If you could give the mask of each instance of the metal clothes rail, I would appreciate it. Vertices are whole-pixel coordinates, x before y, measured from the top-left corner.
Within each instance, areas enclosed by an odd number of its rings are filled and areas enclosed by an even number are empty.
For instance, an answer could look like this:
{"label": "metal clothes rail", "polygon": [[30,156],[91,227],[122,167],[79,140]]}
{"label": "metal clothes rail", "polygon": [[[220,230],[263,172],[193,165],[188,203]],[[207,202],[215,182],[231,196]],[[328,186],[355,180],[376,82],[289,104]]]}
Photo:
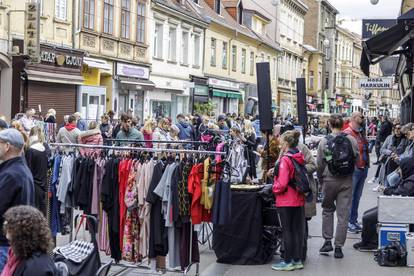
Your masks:
{"label": "metal clothes rail", "polygon": [[157,140],[147,140],[129,139],[119,139],[107,138],[109,139],[104,139],[104,141],[115,142],[121,142],[144,143],[149,142],[154,143],[158,143],[177,144],[209,144],[208,142],[196,141],[191,141],[181,140],[175,141]]}
{"label": "metal clothes rail", "polygon": [[100,149],[104,149],[124,151],[134,151],[149,152],[160,153],[164,152],[173,153],[179,153],[200,154],[226,155],[225,154],[227,153],[224,152],[210,151],[196,150],[176,149],[159,149],[153,148],[131,147],[116,146],[96,145],[77,144],[65,143],[50,143],[49,145],[53,147],[66,147],[81,148]]}

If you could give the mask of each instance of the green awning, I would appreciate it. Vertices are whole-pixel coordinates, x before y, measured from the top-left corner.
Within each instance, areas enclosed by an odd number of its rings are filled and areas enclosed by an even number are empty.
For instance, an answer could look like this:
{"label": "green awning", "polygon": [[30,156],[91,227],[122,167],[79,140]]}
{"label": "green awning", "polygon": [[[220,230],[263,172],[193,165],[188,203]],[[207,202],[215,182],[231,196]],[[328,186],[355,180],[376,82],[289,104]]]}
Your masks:
{"label": "green awning", "polygon": [[213,89],[213,93],[212,95],[216,97],[229,98],[242,99],[242,94],[240,92],[232,91],[225,90]]}

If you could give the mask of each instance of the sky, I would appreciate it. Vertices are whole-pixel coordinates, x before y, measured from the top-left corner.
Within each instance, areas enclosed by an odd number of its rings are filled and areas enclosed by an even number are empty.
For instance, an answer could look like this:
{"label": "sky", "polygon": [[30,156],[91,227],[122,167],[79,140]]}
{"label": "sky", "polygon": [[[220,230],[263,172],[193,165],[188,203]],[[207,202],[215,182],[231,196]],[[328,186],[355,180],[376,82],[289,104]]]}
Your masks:
{"label": "sky", "polygon": [[372,5],[370,0],[328,0],[339,12],[337,19],[345,19],[340,25],[356,33],[361,34],[362,28],[362,23],[361,19],[394,19],[398,17],[401,4],[401,0],[379,0],[378,4]]}

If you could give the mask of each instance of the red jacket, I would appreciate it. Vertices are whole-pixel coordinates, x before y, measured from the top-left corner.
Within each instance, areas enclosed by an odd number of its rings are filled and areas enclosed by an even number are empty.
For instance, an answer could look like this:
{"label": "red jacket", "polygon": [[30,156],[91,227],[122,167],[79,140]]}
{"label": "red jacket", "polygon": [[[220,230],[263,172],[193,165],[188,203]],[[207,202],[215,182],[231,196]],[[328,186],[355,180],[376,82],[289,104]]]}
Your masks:
{"label": "red jacket", "polygon": [[359,154],[358,158],[356,162],[356,167],[358,168],[362,168],[369,167],[369,159],[368,146],[368,142],[364,134],[357,130],[353,129],[351,125],[349,125],[349,127],[343,132],[354,137],[358,144]]}
{"label": "red jacket", "polygon": [[[294,166],[292,162],[288,156],[284,155],[280,161],[279,174],[274,178],[273,191],[276,196],[276,207],[297,207],[304,206],[305,202],[304,195],[300,194],[297,190],[293,188],[289,185],[289,181],[293,179],[295,171]],[[302,153],[298,152],[290,156],[293,158],[300,164],[304,164],[304,157]]]}

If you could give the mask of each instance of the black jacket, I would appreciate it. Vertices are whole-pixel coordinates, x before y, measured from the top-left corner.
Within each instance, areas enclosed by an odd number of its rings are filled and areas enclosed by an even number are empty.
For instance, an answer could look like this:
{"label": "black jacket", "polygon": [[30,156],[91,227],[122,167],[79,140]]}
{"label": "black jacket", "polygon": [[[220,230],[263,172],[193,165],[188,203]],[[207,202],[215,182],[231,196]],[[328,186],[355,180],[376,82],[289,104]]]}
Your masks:
{"label": "black jacket", "polygon": [[380,135],[378,137],[380,142],[384,142],[388,136],[392,134],[392,127],[393,127],[391,122],[387,120],[382,123],[378,134]]}
{"label": "black jacket", "polygon": [[[16,157],[0,164],[0,229],[2,229],[3,223],[3,216],[7,210],[11,207],[19,205],[30,205],[34,206],[34,186],[32,173],[24,162],[22,157]],[[0,231],[0,246],[7,246],[8,244],[7,240],[2,231]]]}
{"label": "black jacket", "polygon": [[40,253],[35,251],[32,256],[21,263],[19,265],[14,272],[13,276],[54,276],[60,275],[56,267],[48,254]]}
{"label": "black jacket", "polygon": [[384,193],[386,195],[391,195],[410,196],[414,196],[414,163],[412,158],[410,157],[406,157],[408,158],[403,158],[400,162],[401,175],[401,179],[398,185],[394,187],[384,189]]}

